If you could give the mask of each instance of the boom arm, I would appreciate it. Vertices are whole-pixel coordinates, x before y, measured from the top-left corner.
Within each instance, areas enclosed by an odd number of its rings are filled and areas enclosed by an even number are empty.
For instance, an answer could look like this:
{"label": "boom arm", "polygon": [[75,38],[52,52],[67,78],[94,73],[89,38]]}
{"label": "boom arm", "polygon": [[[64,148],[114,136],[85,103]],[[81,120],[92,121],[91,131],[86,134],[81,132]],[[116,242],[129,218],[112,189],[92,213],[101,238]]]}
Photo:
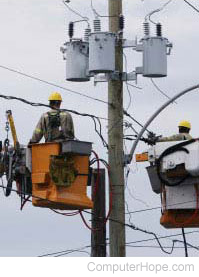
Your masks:
{"label": "boom arm", "polygon": [[12,115],[12,111],[11,110],[7,110],[6,112],[7,118],[9,122],[10,126],[13,139],[14,144],[14,148],[17,149],[19,146],[19,142],[17,136],[16,130],[13,117]]}

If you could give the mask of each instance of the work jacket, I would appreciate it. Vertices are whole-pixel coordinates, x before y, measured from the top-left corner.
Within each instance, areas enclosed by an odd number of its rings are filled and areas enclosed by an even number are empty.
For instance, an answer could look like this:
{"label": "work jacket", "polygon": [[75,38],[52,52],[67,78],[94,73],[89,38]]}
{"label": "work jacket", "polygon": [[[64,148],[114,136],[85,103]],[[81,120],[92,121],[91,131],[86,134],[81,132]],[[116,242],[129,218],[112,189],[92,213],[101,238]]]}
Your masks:
{"label": "work jacket", "polygon": [[178,133],[180,134],[176,134],[172,135],[173,136],[159,138],[157,142],[161,142],[174,141],[189,140],[193,139],[192,138],[192,136],[190,134],[186,133]]}
{"label": "work jacket", "polygon": [[[71,116],[68,112],[62,111],[58,111],[53,109],[48,112],[43,114],[40,119],[33,133],[30,143],[35,143],[39,142],[42,138],[44,135],[45,141],[46,142],[61,140],[74,139],[74,128],[73,121]],[[50,117],[52,116],[56,116],[58,113],[59,122],[59,126],[52,127],[50,121]]]}

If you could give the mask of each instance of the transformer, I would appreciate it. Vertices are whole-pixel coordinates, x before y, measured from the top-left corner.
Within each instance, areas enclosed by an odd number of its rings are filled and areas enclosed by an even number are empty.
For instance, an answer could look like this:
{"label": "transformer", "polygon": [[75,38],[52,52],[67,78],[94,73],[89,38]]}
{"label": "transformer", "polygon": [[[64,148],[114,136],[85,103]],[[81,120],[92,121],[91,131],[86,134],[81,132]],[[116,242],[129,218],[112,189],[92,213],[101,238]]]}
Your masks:
{"label": "transformer", "polygon": [[166,77],[167,75],[167,55],[170,55],[172,45],[168,40],[167,38],[162,37],[162,28],[161,24],[158,23],[156,26],[156,36],[151,36],[150,33],[150,27],[148,22],[144,22],[144,32],[145,36],[141,39],[140,44],[137,44],[135,49],[139,52],[142,52],[143,58],[143,62],[142,67],[137,69],[137,74],[141,73],[144,77],[155,78]]}
{"label": "transformer", "polygon": [[61,50],[64,54],[64,58],[66,61],[66,80],[68,81],[79,82],[83,82],[88,81],[91,79],[88,75],[88,71],[89,53],[89,46],[88,42],[84,42],[81,40],[70,40],[72,41],[64,43],[64,48],[61,48]]}
{"label": "transformer", "polygon": [[110,73],[114,71],[115,71],[115,50],[116,36],[114,33],[106,32],[95,32],[90,34],[89,39],[89,73],[91,74],[106,73]]}
{"label": "transformer", "polygon": [[147,38],[143,38],[142,43],[143,41],[143,76],[152,78],[165,77],[167,76],[167,47],[168,41],[166,38],[158,37],[145,37]]}

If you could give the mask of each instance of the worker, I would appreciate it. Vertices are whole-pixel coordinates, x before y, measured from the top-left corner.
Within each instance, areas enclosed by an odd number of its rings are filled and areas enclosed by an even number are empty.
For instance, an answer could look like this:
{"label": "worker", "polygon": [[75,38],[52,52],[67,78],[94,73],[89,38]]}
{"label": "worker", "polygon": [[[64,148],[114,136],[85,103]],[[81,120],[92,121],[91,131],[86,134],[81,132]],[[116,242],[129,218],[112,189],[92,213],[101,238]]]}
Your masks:
{"label": "worker", "polygon": [[73,121],[71,116],[68,112],[59,110],[61,105],[62,99],[61,95],[57,92],[53,92],[49,97],[49,105],[52,109],[50,111],[43,114],[40,119],[34,131],[31,139],[29,143],[31,144],[36,143],[37,143],[42,139],[43,135],[45,139],[45,142],[57,141],[61,141],[69,139],[74,139],[74,130]]}
{"label": "worker", "polygon": [[192,139],[192,136],[188,133],[190,132],[191,126],[190,122],[186,121],[181,121],[178,126],[179,130],[179,133],[168,137],[163,137],[157,138],[159,139],[155,142],[162,142],[171,141],[175,141],[188,140]]}

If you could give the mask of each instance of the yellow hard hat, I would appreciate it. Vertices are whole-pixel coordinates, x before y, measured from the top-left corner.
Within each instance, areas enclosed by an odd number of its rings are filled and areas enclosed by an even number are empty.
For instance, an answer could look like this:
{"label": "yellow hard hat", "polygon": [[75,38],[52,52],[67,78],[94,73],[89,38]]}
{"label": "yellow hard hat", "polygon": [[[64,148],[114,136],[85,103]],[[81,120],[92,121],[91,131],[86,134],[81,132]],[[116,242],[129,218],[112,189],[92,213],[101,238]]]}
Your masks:
{"label": "yellow hard hat", "polygon": [[189,129],[191,129],[191,125],[189,121],[181,121],[178,126],[179,127],[185,127]]}
{"label": "yellow hard hat", "polygon": [[52,92],[48,99],[48,101],[62,101],[62,99],[61,94],[57,92],[53,92],[53,94]]}

